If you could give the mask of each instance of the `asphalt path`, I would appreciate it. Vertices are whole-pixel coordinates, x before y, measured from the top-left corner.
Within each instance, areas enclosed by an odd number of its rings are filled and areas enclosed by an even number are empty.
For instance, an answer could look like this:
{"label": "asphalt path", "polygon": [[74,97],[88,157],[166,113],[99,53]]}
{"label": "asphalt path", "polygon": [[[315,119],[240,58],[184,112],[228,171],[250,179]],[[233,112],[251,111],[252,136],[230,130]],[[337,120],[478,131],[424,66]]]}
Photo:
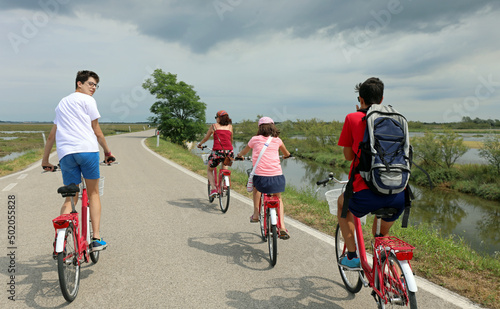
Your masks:
{"label": "asphalt path", "polygon": [[[69,307],[74,308],[92,307],[103,308],[377,308],[369,289],[364,287],[356,296],[345,290],[334,261],[333,238],[286,217],[286,223],[292,238],[279,241],[277,266],[270,267],[267,246],[261,239],[258,224],[248,223],[252,211],[251,200],[233,192],[228,212],[223,214],[216,203],[208,203],[206,178],[195,174],[155,154],[144,146],[144,139],[154,134],[152,130],[107,137],[108,143],[120,164],[101,167],[101,173],[105,178],[101,227],[101,234],[110,247],[101,254],[98,264],[84,264],[81,270],[80,290],[76,299]],[[55,192],[62,183],[61,172],[42,173],[39,161],[26,170],[0,178],[0,255],[0,308],[60,308],[68,305],[62,296],[58,282],[57,263],[52,258],[52,246],[54,231],[51,220],[58,215],[63,199]],[[417,298],[420,308],[479,308],[466,299],[419,278]],[[9,200],[15,202],[15,221],[7,221]],[[6,242],[11,235],[15,236],[15,243]],[[7,225],[15,226],[15,233],[9,231]],[[53,154],[50,162],[57,163],[57,156]]]}

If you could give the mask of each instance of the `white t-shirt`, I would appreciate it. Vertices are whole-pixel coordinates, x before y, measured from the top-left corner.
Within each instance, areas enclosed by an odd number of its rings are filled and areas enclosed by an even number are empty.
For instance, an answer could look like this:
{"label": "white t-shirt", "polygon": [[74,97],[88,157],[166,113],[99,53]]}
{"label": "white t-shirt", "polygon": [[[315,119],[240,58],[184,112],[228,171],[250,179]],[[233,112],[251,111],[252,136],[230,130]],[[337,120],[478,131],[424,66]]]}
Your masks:
{"label": "white t-shirt", "polygon": [[96,119],[100,118],[95,99],[92,96],[78,92],[74,92],[61,100],[55,110],[56,117],[53,123],[57,125],[56,138],[57,152],[60,161],[66,155],[74,153],[91,152],[99,152],[99,145],[96,136],[92,128],[91,122]]}

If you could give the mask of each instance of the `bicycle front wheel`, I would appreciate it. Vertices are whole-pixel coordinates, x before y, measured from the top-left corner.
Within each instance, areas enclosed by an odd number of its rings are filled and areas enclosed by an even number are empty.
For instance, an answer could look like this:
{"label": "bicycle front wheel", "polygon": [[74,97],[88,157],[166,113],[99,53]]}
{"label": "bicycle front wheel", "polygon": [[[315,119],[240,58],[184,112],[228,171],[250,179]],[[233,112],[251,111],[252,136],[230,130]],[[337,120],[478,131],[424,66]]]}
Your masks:
{"label": "bicycle front wheel", "polygon": [[[95,265],[97,263],[99,259],[99,255],[100,251],[93,251],[89,243],[90,258]],[[92,223],[89,217],[89,226],[90,240],[92,243],[93,235]]]}
{"label": "bicycle front wheel", "polygon": [[219,201],[219,205],[222,212],[224,213],[228,210],[230,199],[230,187],[226,185],[225,177],[228,177],[226,176],[225,176],[220,179],[220,184]]}
{"label": "bicycle front wheel", "polygon": [[64,297],[68,302],[72,302],[76,297],[79,289],[80,273],[80,267],[78,259],[78,248],[76,236],[74,232],[74,228],[71,223],[66,229],[64,247],[63,252],[58,253],[57,257],[58,263],[58,269],[59,281],[62,293]]}
{"label": "bicycle front wheel", "polygon": [[379,308],[383,309],[394,308],[399,308],[402,306],[409,306],[410,309],[417,309],[417,302],[415,293],[410,291],[406,282],[406,277],[399,261],[393,254],[389,254],[387,261],[385,252],[381,252],[381,262],[382,276],[378,280],[380,269],[376,268],[375,277],[375,286],[379,291],[384,290],[384,295],[387,300],[387,304],[384,298],[380,297],[377,293],[376,298]]}
{"label": "bicycle front wheel", "polygon": [[264,204],[264,198],[263,193],[261,196],[259,210],[259,222],[261,234],[262,241],[264,241],[264,243],[267,239],[268,233],[266,221],[266,216]]}
{"label": "bicycle front wheel", "polygon": [[362,287],[361,277],[364,273],[362,271],[354,270],[350,270],[347,268],[340,266],[340,260],[343,256],[347,254],[347,250],[344,239],[341,232],[340,225],[337,225],[335,236],[336,263],[337,263],[340,274],[343,281],[347,290],[352,293],[356,293],[360,291]]}
{"label": "bicycle front wheel", "polygon": [[268,232],[269,233],[267,238],[269,251],[270,261],[271,266],[275,266],[275,265],[277,261],[277,238],[278,240],[277,232],[277,228],[275,224],[272,224],[271,215],[270,216],[270,211],[268,208],[268,212],[266,220],[267,220]]}

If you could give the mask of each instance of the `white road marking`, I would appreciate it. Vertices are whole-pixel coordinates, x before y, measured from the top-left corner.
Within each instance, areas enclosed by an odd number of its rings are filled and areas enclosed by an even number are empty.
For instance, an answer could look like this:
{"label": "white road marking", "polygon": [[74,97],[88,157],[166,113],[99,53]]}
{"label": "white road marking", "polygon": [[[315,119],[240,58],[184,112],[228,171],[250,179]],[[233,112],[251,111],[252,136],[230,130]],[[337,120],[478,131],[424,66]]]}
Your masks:
{"label": "white road marking", "polygon": [[1,191],[9,191],[17,185],[17,183],[12,183],[10,184]]}
{"label": "white road marking", "polygon": [[21,174],[17,179],[21,180],[27,177],[29,175],[27,174]]}

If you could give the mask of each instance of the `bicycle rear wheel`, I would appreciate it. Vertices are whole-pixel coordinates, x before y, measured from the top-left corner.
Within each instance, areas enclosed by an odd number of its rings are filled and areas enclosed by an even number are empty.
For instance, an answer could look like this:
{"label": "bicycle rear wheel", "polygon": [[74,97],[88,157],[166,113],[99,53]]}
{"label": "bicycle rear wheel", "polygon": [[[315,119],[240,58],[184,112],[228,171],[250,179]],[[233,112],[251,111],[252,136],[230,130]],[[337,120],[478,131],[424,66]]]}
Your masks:
{"label": "bicycle rear wheel", "polygon": [[219,201],[219,205],[222,212],[224,213],[228,210],[230,199],[230,187],[226,186],[225,177],[229,177],[227,176],[223,176],[220,180],[220,184]]}
{"label": "bicycle rear wheel", "polygon": [[264,197],[265,196],[261,195],[260,203],[259,216],[259,222],[261,234],[262,241],[266,242],[268,234],[266,219],[266,216],[264,204]]}
{"label": "bicycle rear wheel", "polygon": [[[90,258],[95,265],[97,263],[99,259],[99,255],[100,251],[93,251],[89,243]],[[90,240],[92,243],[93,235],[92,223],[89,217],[89,226]]]}
{"label": "bicycle rear wheel", "polygon": [[208,198],[210,203],[212,203],[214,200],[214,196],[209,195],[211,194],[211,186],[209,182],[208,183]]}
{"label": "bicycle rear wheel", "polygon": [[273,225],[272,222],[270,213],[270,209],[268,209],[267,218],[266,217],[267,222],[268,230],[269,233],[267,238],[268,242],[269,253],[270,259],[270,264],[274,267],[277,261],[277,238],[278,240],[277,231],[277,227],[274,223]]}
{"label": "bicycle rear wheel", "polygon": [[[384,299],[377,294],[376,299],[379,308],[383,309],[394,308],[399,308],[402,306],[409,306],[410,309],[417,309],[417,302],[415,293],[408,290],[408,286],[406,282],[406,278],[399,261],[393,254],[390,254],[387,261],[385,252],[381,252],[381,257],[382,279],[383,288],[385,291],[385,295],[389,302],[386,304]],[[380,292],[381,288],[381,283],[378,279],[378,272],[381,271],[377,268],[375,272],[375,286]]]}
{"label": "bicycle rear wheel", "polygon": [[347,290],[352,293],[358,293],[362,287],[361,277],[364,273],[362,271],[354,270],[350,270],[341,266],[340,266],[339,262],[342,257],[347,254],[347,250],[344,239],[341,232],[339,224],[337,227],[335,237],[336,263],[337,263],[340,274],[343,281]]}
{"label": "bicycle rear wheel", "polygon": [[58,253],[57,257],[58,263],[58,269],[59,281],[62,293],[64,297],[68,302],[72,302],[76,297],[79,289],[80,273],[80,267],[78,259],[78,248],[76,236],[74,232],[74,228],[71,223],[66,230],[64,247],[63,252]]}

